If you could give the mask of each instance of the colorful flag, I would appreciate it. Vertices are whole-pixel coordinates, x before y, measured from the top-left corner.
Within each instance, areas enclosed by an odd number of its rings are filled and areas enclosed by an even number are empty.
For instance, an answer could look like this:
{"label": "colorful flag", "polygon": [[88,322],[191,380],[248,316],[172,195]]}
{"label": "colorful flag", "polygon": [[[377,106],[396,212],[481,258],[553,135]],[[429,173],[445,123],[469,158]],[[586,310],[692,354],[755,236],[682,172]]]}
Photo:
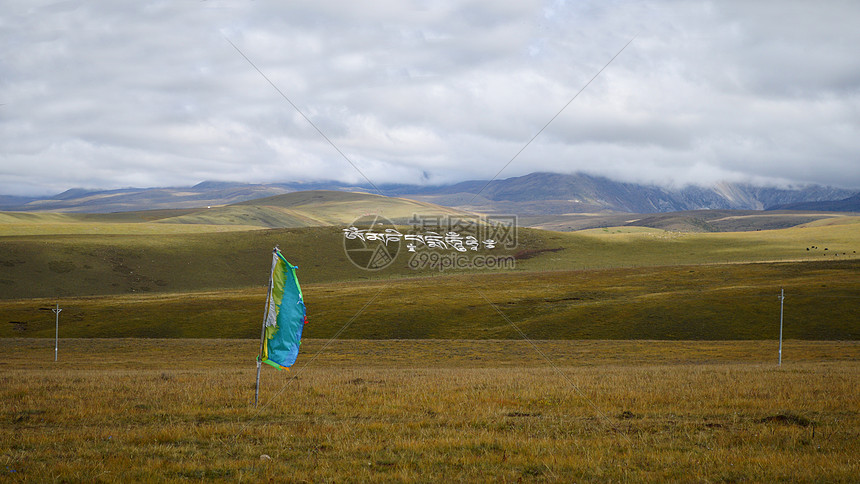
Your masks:
{"label": "colorful flag", "polygon": [[303,327],[307,323],[306,312],[301,289],[295,271],[297,267],[289,263],[276,248],[273,255],[270,291],[268,298],[268,305],[264,327],[261,361],[279,369],[287,369],[294,364],[297,359]]}

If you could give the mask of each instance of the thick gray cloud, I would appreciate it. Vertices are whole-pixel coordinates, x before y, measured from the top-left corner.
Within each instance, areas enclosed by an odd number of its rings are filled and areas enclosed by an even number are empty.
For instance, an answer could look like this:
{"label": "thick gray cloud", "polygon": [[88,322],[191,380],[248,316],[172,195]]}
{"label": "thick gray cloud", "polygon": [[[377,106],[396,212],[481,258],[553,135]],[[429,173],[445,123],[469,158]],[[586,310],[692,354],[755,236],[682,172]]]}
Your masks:
{"label": "thick gray cloud", "polygon": [[178,186],[209,180],[264,182],[331,179],[362,183],[363,177],[228,43],[229,38],[372,182],[439,183],[492,177],[635,35],[635,41],[500,175],[504,178],[536,171],[587,172],[622,180],[676,185],[746,180],[778,184],[820,183],[860,189],[860,70],[859,2],[680,2],[399,1],[375,2],[369,7],[352,2],[180,1],[72,1],[53,3],[6,0],[0,22],[0,194],[50,194],[73,187]]}

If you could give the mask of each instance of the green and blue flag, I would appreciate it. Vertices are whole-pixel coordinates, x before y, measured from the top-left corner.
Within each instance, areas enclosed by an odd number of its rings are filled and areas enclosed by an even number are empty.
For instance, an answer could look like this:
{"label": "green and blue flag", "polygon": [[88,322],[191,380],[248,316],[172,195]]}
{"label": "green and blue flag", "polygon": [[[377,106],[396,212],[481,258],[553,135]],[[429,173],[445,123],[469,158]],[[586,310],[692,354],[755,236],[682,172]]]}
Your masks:
{"label": "green and blue flag", "polygon": [[305,306],[300,285],[296,276],[297,267],[289,263],[278,250],[273,250],[273,257],[270,290],[268,297],[266,317],[264,327],[261,361],[279,369],[289,369],[297,359],[303,327],[307,322]]}

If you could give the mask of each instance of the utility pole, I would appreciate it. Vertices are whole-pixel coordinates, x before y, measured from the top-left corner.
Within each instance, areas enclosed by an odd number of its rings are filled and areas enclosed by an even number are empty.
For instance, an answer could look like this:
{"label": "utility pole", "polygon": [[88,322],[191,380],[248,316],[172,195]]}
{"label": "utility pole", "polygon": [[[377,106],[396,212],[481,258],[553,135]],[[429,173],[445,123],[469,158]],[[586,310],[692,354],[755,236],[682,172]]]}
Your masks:
{"label": "utility pole", "polygon": [[55,308],[51,310],[56,314],[55,327],[55,356],[54,361],[57,362],[58,348],[58,326],[59,314],[62,310],[57,303]]}
{"label": "utility pole", "polygon": [[780,322],[779,345],[779,361],[778,365],[781,366],[782,356],[782,350],[783,328],[783,312],[784,298],[785,300],[784,293],[784,289],[781,289],[780,300]]}
{"label": "utility pole", "polygon": [[54,361],[57,362],[58,348],[58,334],[59,318],[59,314],[63,309],[59,307],[58,302],[54,308],[38,308],[41,310],[49,310],[53,312],[56,316],[55,321],[55,356]]}

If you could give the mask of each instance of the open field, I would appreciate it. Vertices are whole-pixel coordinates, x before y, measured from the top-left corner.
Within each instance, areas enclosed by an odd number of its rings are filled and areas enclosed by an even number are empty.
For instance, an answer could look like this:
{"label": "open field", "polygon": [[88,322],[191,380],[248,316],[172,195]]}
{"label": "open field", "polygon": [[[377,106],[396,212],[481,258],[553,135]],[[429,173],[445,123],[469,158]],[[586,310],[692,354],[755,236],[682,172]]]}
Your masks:
{"label": "open field", "polygon": [[401,481],[604,482],[855,482],[860,470],[856,447],[860,436],[860,346],[856,343],[786,341],[783,366],[777,368],[775,341],[721,342],[535,342],[547,360],[524,341],[340,341],[306,340],[301,357],[290,373],[264,369],[259,408],[252,407],[257,340],[62,340],[58,363],[45,339],[1,339],[0,344],[0,472],[8,482],[259,481]]}
{"label": "open field", "polygon": [[[519,339],[519,331],[536,339],[622,339],[707,340],[776,339],[778,335],[780,289],[785,289],[785,338],[812,340],[860,340],[860,260],[755,264],[723,264],[570,271],[487,273],[478,272],[430,277],[400,278],[380,281],[303,284],[309,319],[305,335],[314,338],[329,338],[341,331],[339,338],[360,339],[413,338],[468,339]],[[175,337],[255,338],[259,333],[265,299],[265,286],[250,289],[201,292],[88,297],[0,300],[0,337],[54,337],[54,314],[39,309],[61,304],[60,331],[63,337]]]}
{"label": "open field", "polygon": [[[652,227],[605,227],[571,234],[519,228],[516,246],[477,252],[516,263],[504,269],[452,269],[441,264],[453,251],[400,252],[388,268],[372,273],[348,261],[341,226],[321,226],[376,212],[406,217],[415,207],[397,200],[342,194],[320,201],[306,194],[228,207],[113,214],[0,214],[0,481],[48,482],[232,481],[363,482],[533,481],[542,482],[857,482],[860,433],[860,235],[858,217],[829,217],[786,229],[727,233],[688,233]],[[290,373],[264,369],[260,408],[251,405],[270,254],[276,244],[298,268],[310,317],[298,362]],[[763,221],[738,215],[703,221],[713,227],[748,227]],[[786,290],[783,365],[776,367],[781,288]],[[61,306],[59,360],[53,363],[54,303]],[[803,223],[792,215],[767,214],[767,224]],[[659,223],[698,224],[688,217]],[[279,224],[301,225],[290,229],[258,229]]]}

